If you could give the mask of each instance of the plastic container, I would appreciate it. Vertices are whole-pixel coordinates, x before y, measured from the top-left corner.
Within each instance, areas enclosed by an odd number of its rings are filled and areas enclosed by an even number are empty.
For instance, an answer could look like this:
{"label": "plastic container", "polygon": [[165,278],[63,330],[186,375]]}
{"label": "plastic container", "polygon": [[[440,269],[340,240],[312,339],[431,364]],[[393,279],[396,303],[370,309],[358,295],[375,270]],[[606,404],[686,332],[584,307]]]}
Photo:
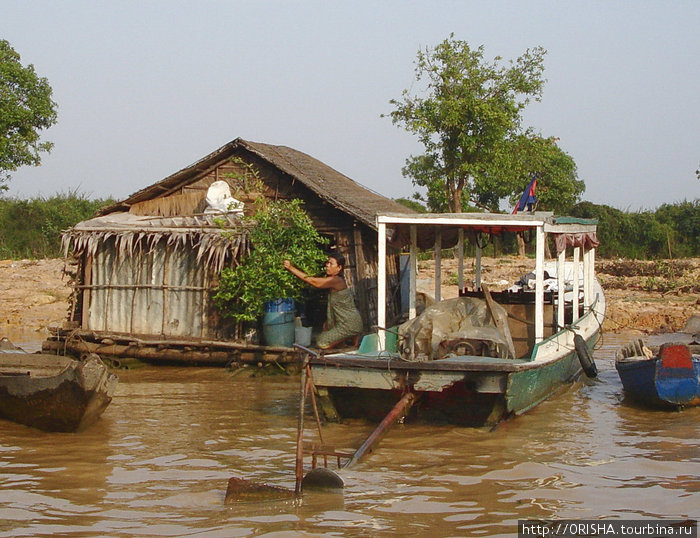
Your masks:
{"label": "plastic container", "polygon": [[292,347],[295,340],[295,332],[294,311],[289,312],[266,312],[263,317],[262,327],[263,337],[265,344],[271,346],[275,346]]}
{"label": "plastic container", "polygon": [[[379,351],[383,351],[378,349],[378,338],[376,333],[370,333],[362,338],[358,351],[359,354],[368,353]],[[392,327],[390,331],[385,331],[385,351],[396,352],[397,350],[397,342],[398,338],[396,332],[398,331],[398,327]]]}
{"label": "plastic container", "polygon": [[306,346],[310,346],[311,343],[312,327],[297,326],[295,329],[295,343],[299,345]]}
{"label": "plastic container", "polygon": [[263,308],[265,313],[274,312],[294,312],[295,308],[295,303],[293,298],[280,298],[275,300],[264,302]]}

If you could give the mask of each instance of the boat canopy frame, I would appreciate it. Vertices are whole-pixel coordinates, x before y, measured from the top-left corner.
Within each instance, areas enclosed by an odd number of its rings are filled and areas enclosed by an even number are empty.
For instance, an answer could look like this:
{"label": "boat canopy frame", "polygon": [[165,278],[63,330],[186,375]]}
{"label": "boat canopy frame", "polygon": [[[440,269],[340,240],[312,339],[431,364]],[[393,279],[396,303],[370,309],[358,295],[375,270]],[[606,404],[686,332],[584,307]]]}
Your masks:
{"label": "boat canopy frame", "polygon": [[[573,297],[578,298],[583,286],[583,312],[579,312],[579,300],[573,300],[573,324],[593,308],[596,298],[593,293],[594,277],[595,250],[598,245],[597,231],[597,220],[568,217],[556,217],[551,211],[516,214],[476,213],[440,213],[426,214],[390,213],[377,215],[376,221],[378,244],[378,265],[377,336],[379,349],[384,349],[386,342],[387,262],[387,249],[389,245],[398,249],[409,245],[409,302],[408,309],[409,319],[416,318],[416,284],[417,250],[433,247],[435,262],[435,301],[441,301],[441,250],[447,247],[444,239],[456,247],[458,259],[458,287],[463,290],[464,254],[464,231],[492,233],[535,231],[535,345],[544,340],[544,271],[546,234],[554,234],[557,257],[557,282],[562,298],[565,290],[565,267],[567,247],[572,247],[573,264],[576,269],[573,273]],[[474,290],[481,291],[481,246],[476,242]],[[564,300],[557,300],[557,324],[560,329],[564,328],[565,306]],[[578,268],[582,260],[583,264],[582,284]]]}

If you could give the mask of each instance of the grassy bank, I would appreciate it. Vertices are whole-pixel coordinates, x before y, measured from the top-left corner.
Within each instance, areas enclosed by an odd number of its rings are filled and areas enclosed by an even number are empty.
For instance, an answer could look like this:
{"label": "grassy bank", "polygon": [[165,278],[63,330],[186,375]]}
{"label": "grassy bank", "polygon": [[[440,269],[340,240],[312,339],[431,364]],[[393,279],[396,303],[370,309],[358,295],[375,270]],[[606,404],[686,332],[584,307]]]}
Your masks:
{"label": "grassy bank", "polygon": [[112,203],[112,199],[99,199],[91,200],[82,194],[72,192],[48,197],[37,197],[29,199],[5,198],[0,197],[0,259],[36,259],[60,257],[60,233],[81,221],[92,217],[98,209]]}

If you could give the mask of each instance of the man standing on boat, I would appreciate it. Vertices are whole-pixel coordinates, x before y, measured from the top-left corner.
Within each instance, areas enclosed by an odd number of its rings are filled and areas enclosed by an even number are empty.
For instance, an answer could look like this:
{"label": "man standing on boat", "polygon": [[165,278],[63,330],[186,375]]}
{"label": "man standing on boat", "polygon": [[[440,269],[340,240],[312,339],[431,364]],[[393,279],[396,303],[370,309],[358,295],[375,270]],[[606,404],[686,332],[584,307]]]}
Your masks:
{"label": "man standing on boat", "polygon": [[339,253],[331,253],[325,263],[326,277],[316,277],[310,276],[291,264],[289,260],[283,260],[283,266],[298,278],[316,288],[326,289],[330,291],[328,300],[327,317],[324,329],[318,336],[316,343],[320,349],[331,349],[346,339],[362,333],[363,329],[363,323],[360,314],[355,305],[352,291],[347,285],[342,273],[345,263],[345,258]]}

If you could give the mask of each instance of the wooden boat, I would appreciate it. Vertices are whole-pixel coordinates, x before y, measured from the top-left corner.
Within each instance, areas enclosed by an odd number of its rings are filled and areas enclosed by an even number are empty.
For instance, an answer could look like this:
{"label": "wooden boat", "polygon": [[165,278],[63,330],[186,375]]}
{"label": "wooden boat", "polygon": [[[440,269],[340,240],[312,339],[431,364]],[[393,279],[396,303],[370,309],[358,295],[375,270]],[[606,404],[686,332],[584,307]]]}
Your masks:
{"label": "wooden boat", "polygon": [[[700,339],[690,331],[683,331],[678,333],[659,335],[650,338],[649,347],[640,339],[623,346],[617,353],[615,365],[621,380],[625,395],[641,404],[652,407],[667,407],[678,408],[700,405]],[[689,327],[694,318],[691,319],[686,327]],[[664,342],[659,346],[655,346],[659,342]]]}
{"label": "wooden boat", "polygon": [[[598,338],[605,309],[604,296],[594,273],[596,220],[554,217],[551,213],[508,214],[386,214],[377,217],[379,260],[378,268],[377,333],[365,336],[357,351],[318,356],[310,359],[311,372],[325,416],[330,420],[354,417],[380,421],[408,391],[415,394],[415,400],[406,418],[478,426],[491,426],[508,417],[526,412],[547,398],[563,385],[577,379],[585,365],[588,375],[595,376],[595,365],[591,359],[591,351]],[[475,278],[473,290],[463,288],[463,240],[465,235],[510,233],[528,233],[536,242],[534,291],[490,292],[481,280],[481,247],[475,242]],[[388,247],[403,248],[406,244],[410,247],[408,321],[393,330],[386,329],[387,280],[384,261]],[[432,247],[436,257],[435,312],[431,306],[418,317],[416,309],[416,257],[418,248]],[[460,298],[440,301],[440,251],[456,244],[460,267],[458,275]],[[556,276],[557,291],[545,291],[545,243],[547,234],[553,235],[558,253],[556,262],[546,269]],[[566,250],[571,249],[573,260],[567,261]],[[571,280],[567,289],[566,271],[571,272]]]}
{"label": "wooden boat", "polygon": [[97,420],[110,402],[118,381],[117,376],[110,373],[97,354],[91,354],[84,360],[78,361],[62,356],[42,354],[31,354],[16,348],[4,340],[0,354],[0,418],[37,428],[45,431],[74,432],[85,428]]}

